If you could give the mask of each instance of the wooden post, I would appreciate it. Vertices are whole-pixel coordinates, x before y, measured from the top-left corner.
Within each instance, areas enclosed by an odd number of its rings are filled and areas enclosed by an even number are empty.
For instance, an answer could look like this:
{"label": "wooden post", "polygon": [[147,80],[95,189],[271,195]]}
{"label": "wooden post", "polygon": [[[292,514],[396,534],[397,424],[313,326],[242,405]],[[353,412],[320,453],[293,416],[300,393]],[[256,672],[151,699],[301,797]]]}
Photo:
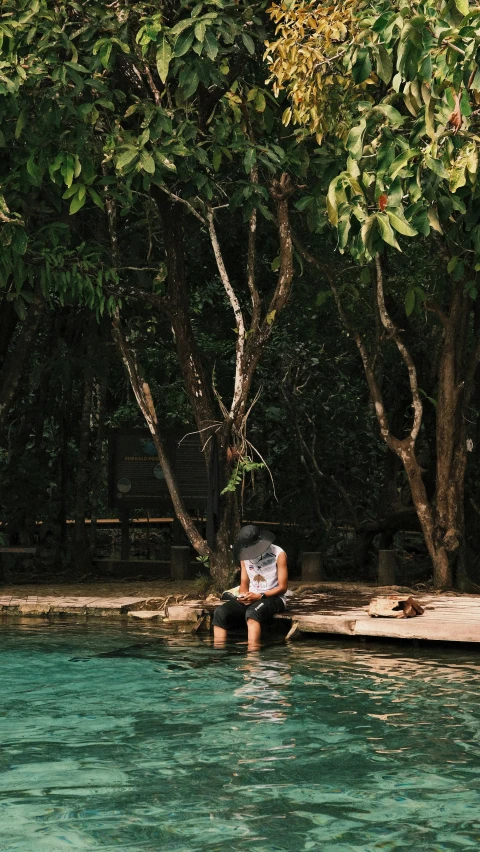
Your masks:
{"label": "wooden post", "polygon": [[394,550],[379,550],[378,569],[378,585],[385,586],[394,585],[395,581],[396,555]]}
{"label": "wooden post", "polygon": [[171,546],[171,577],[175,580],[183,580],[190,579],[190,546]]}
{"label": "wooden post", "polygon": [[122,511],[120,516],[121,524],[121,561],[129,561],[130,548],[129,533],[129,516],[128,511]]}
{"label": "wooden post", "polygon": [[302,580],[304,581],[317,582],[325,579],[322,554],[319,552],[304,552],[302,555]]}

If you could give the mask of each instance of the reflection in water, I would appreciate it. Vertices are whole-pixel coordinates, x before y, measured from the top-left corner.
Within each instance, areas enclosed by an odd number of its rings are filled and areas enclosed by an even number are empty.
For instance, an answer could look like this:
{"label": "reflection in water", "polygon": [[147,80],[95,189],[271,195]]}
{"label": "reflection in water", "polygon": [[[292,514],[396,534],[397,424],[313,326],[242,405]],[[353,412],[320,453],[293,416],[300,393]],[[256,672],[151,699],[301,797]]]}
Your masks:
{"label": "reflection in water", "polygon": [[282,723],[287,717],[287,709],[291,706],[286,696],[285,687],[289,686],[291,682],[290,664],[281,662],[265,662],[260,652],[250,653],[246,662],[239,666],[239,671],[242,673],[245,683],[233,693],[237,697],[250,699],[248,703],[242,705],[241,715],[253,722],[267,721]]}

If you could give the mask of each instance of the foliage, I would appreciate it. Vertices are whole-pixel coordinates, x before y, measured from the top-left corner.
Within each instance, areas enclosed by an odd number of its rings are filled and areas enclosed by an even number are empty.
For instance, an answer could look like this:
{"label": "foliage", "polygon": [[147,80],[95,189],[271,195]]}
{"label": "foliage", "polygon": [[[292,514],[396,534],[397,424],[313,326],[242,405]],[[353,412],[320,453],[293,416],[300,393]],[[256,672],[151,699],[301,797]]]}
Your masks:
{"label": "foliage", "polygon": [[[268,58],[278,89],[286,88],[293,102],[291,118],[316,133],[320,127],[314,114],[295,105],[317,103],[324,123],[320,130],[328,139],[341,138],[345,167],[331,180],[327,197],[328,219],[337,230],[340,251],[347,249],[358,259],[369,259],[386,244],[398,248],[402,236],[441,234],[452,247],[461,244],[449,271],[457,281],[466,273],[466,256],[474,257],[472,268],[480,263],[480,238],[477,179],[478,165],[478,105],[480,101],[480,11],[462,0],[457,3],[439,3],[434,0],[408,3],[402,0],[392,3],[379,2],[342,4],[333,17],[329,4],[297,2],[273,6],[270,11],[280,37],[268,46]],[[300,44],[306,45],[320,33],[318,62],[323,64],[323,73],[311,74],[289,46],[298,36]],[[322,110],[323,103],[335,105],[339,97],[345,98],[339,121],[335,110]],[[466,283],[476,296],[474,279]],[[414,299],[410,294],[407,311]],[[290,120],[288,109],[283,121]]]}
{"label": "foliage", "polygon": [[227,492],[235,492],[239,486],[243,485],[245,476],[248,473],[265,468],[265,464],[261,462],[254,462],[248,458],[239,458],[235,465],[234,469],[227,484],[221,493],[223,494]]}

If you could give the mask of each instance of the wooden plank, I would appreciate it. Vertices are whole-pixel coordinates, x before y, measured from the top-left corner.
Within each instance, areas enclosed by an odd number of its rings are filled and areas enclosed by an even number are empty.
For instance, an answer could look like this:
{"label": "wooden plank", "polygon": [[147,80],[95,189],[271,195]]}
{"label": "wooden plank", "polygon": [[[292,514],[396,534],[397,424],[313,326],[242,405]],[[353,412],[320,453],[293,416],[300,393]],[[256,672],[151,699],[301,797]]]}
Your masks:
{"label": "wooden plank", "polygon": [[345,614],[332,616],[319,614],[303,615],[299,614],[282,616],[291,618],[298,623],[298,629],[302,632],[325,633],[334,633],[348,635],[352,635],[354,631],[355,622],[356,618],[354,612]]}
{"label": "wooden plank", "polygon": [[443,624],[438,622],[433,622],[422,617],[412,619],[394,620],[363,618],[355,621],[354,634],[358,636],[374,636],[405,639],[425,639],[438,641],[461,642],[480,642],[480,625],[465,624],[460,620],[456,623]]}

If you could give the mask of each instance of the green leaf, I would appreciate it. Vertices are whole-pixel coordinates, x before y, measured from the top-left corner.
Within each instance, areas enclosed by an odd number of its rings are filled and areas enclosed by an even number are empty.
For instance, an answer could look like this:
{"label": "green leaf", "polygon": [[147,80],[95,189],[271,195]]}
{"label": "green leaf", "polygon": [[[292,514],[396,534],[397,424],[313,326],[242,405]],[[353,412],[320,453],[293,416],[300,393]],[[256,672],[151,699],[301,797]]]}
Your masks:
{"label": "green leaf", "polygon": [[68,200],[68,199],[73,197],[77,192],[78,188],[78,184],[73,184],[68,188],[66,189],[62,196],[62,199]]}
{"label": "green leaf", "polygon": [[176,167],[175,163],[161,152],[157,150],[155,152],[155,156],[158,162],[164,167],[170,171],[176,172]]}
{"label": "green leaf", "polygon": [[434,98],[431,96],[425,109],[425,118],[426,128],[427,134],[432,141],[434,141],[436,137],[435,124],[435,106],[436,102]]}
{"label": "green leaf", "polygon": [[218,43],[215,37],[211,31],[208,28],[205,35],[204,43],[205,49],[208,57],[211,61],[215,61],[216,57],[218,53]]}
{"label": "green leaf", "polygon": [[215,150],[212,156],[212,164],[215,172],[217,172],[220,167],[222,159],[222,153],[219,149]]}
{"label": "green leaf", "polygon": [[27,118],[27,113],[25,109],[22,109],[17,119],[15,127],[15,139],[19,139],[26,124]]}
{"label": "green leaf", "polygon": [[181,33],[192,25],[192,22],[190,18],[188,18],[177,22],[170,31],[171,35],[177,35]]}
{"label": "green leaf", "polygon": [[438,215],[438,211],[434,205],[428,208],[427,213],[429,223],[432,228],[439,233],[442,234],[444,233]]}
{"label": "green leaf", "polygon": [[372,71],[372,66],[369,51],[367,48],[363,47],[358,50],[356,60],[352,68],[352,74],[354,82],[358,85],[368,79]]}
{"label": "green leaf", "polygon": [[174,53],[175,57],[180,57],[187,53],[190,49],[192,45],[194,38],[194,31],[188,32],[182,32],[177,40],[175,44]]}
{"label": "green leaf", "polygon": [[254,102],[254,106],[256,111],[261,113],[265,111],[266,105],[266,101],[264,96],[262,92],[258,92],[255,97]]}
{"label": "green leaf", "polygon": [[109,62],[112,50],[112,43],[107,40],[102,45],[99,51],[99,57],[101,62],[105,69],[108,69],[109,65]]}
{"label": "green leaf", "polygon": [[97,191],[90,187],[88,187],[88,193],[94,202],[96,206],[103,210],[104,206],[103,202],[100,196],[97,192]]}
{"label": "green leaf", "polygon": [[124,150],[122,154],[117,158],[116,165],[119,170],[121,170],[131,163],[138,155],[137,149],[132,147]]}
{"label": "green leaf", "polygon": [[199,81],[198,75],[196,69],[190,66],[184,66],[180,75],[179,81],[183,90],[183,94],[186,99],[192,96],[196,91],[198,87]]}
{"label": "green leaf", "polygon": [[429,155],[425,155],[425,162],[426,166],[438,176],[444,179],[449,180],[449,175],[444,166],[441,160],[435,159]]}
{"label": "green leaf", "polygon": [[404,219],[392,211],[388,210],[386,212],[388,216],[390,223],[395,230],[399,233],[406,236],[416,236],[418,232]]}
{"label": "green leaf", "polygon": [[296,201],[294,205],[296,209],[302,212],[306,209],[311,206],[314,201],[313,196],[307,195],[301,198],[297,201]]}
{"label": "green leaf", "polygon": [[206,26],[203,21],[199,21],[195,26],[194,33],[195,31],[195,36],[198,41],[203,43],[206,33]]}
{"label": "green leaf", "polygon": [[43,175],[43,171],[34,161],[33,154],[29,159],[26,164],[27,171],[37,186],[40,183]]}
{"label": "green leaf", "polygon": [[252,38],[249,34],[243,32],[242,35],[242,40],[246,48],[250,55],[253,55],[255,52],[255,46],[254,42]]}
{"label": "green leaf", "polygon": [[392,181],[393,181],[402,169],[407,165],[410,160],[418,155],[418,152],[412,149],[408,149],[404,151],[394,159],[390,167],[389,171],[389,175]]}
{"label": "green leaf", "polygon": [[346,144],[346,148],[354,159],[360,159],[363,151],[363,139],[366,127],[366,122],[363,118],[360,123],[355,127],[352,128],[349,133]]}
{"label": "green leaf", "polygon": [[393,127],[400,127],[404,123],[405,119],[398,110],[388,104],[380,104],[372,108],[373,113],[377,111],[383,114],[388,120]]}
{"label": "green leaf", "polygon": [[396,239],[389,220],[388,216],[384,213],[375,214],[378,223],[381,236],[384,241],[389,245],[400,250],[400,248]]}
{"label": "green leaf", "polygon": [[70,155],[66,155],[64,162],[61,169],[61,173],[64,179],[66,186],[69,187],[71,186],[74,178],[75,172],[75,162],[74,158]]}
{"label": "green leaf", "polygon": [[362,226],[360,234],[361,234],[361,239],[366,249],[372,254],[371,247],[372,249],[372,240],[374,231],[374,227],[377,221],[376,214],[371,214],[365,221]]}
{"label": "green leaf", "polygon": [[334,178],[331,182],[329,186],[327,197],[327,212],[330,223],[335,227],[338,223],[338,209],[336,197],[337,178]]}
{"label": "green leaf", "polygon": [[379,45],[377,57],[377,76],[386,84],[390,83],[393,71],[393,62],[392,58],[383,45]]}
{"label": "green leaf", "polygon": [[456,266],[458,261],[458,257],[456,256],[452,256],[449,261],[447,265],[447,271],[448,273],[452,273]]}
{"label": "green leaf", "polygon": [[68,67],[80,73],[89,73],[88,69],[84,66],[72,61],[66,61],[64,64]]}
{"label": "green leaf", "polygon": [[140,163],[144,171],[150,174],[155,174],[155,165],[153,157],[146,150],[142,150],[140,154]]}
{"label": "green leaf", "polygon": [[165,83],[167,78],[170,63],[172,56],[172,49],[165,35],[162,33],[157,47],[156,60],[157,71],[162,82]]}
{"label": "green leaf", "polygon": [[405,296],[405,302],[404,300],[405,308],[405,312],[407,316],[411,315],[415,307],[416,301],[416,293],[414,288],[410,288],[407,292]]}
{"label": "green leaf", "polygon": [[83,197],[80,197],[78,192],[72,199],[69,210],[70,216],[78,211],[84,206],[86,197],[84,192]]}
{"label": "green leaf", "polygon": [[16,228],[14,238],[12,244],[12,249],[15,255],[24,255],[26,251],[28,242],[28,237],[26,231],[22,228]]}
{"label": "green leaf", "polygon": [[469,0],[455,0],[455,4],[460,13],[465,17],[469,12]]}

